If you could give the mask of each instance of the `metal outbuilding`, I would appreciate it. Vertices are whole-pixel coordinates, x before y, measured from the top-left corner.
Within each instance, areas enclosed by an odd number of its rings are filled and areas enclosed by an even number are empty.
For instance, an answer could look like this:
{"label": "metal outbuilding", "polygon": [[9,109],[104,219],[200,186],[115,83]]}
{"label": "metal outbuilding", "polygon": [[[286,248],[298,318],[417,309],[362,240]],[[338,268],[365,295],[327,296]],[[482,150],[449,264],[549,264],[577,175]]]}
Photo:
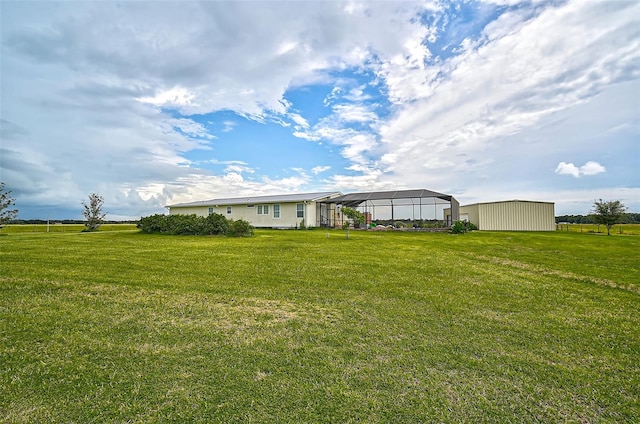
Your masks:
{"label": "metal outbuilding", "polygon": [[[478,203],[460,206],[460,220],[465,220],[470,222],[477,226],[479,230],[498,231],[555,231],[555,218],[554,203],[549,202],[518,200]],[[450,210],[445,210],[445,215],[450,214]]]}

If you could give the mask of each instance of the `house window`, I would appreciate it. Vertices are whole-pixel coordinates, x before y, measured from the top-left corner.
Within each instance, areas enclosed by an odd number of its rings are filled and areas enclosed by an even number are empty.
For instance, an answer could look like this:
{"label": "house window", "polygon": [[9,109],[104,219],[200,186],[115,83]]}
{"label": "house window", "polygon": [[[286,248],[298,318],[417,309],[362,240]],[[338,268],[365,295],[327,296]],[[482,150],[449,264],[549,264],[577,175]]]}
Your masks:
{"label": "house window", "polygon": [[262,215],[263,213],[263,205],[258,205],[257,208],[257,213],[258,215]]}
{"label": "house window", "polygon": [[278,204],[274,204],[273,207],[273,218],[280,218],[280,205]]}
{"label": "house window", "polygon": [[268,215],[269,213],[269,205],[264,205],[263,209],[263,213],[264,215]]}
{"label": "house window", "polygon": [[247,208],[254,208],[255,205],[251,204],[249,204],[248,203]]}
{"label": "house window", "polygon": [[268,215],[269,213],[269,205],[258,205],[257,208],[257,215]]}
{"label": "house window", "polygon": [[296,207],[296,214],[297,218],[304,218],[304,204],[297,204]]}
{"label": "house window", "polygon": [[214,213],[214,209],[213,207],[209,207],[208,210],[208,214],[210,215]]}
{"label": "house window", "polygon": [[232,212],[232,208],[231,206],[227,206],[227,214],[231,214]]}

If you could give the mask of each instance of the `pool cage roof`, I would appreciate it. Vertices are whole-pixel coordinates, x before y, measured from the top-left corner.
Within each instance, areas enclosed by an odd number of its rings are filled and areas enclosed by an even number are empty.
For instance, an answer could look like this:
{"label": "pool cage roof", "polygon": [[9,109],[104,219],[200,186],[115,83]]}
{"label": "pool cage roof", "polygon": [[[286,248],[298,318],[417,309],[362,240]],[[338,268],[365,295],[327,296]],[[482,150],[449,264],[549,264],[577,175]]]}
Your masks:
{"label": "pool cage roof", "polygon": [[323,200],[322,203],[340,205],[353,208],[356,208],[361,205],[386,206],[391,206],[391,215],[394,215],[393,210],[395,206],[434,205],[450,205],[451,211],[450,221],[455,221],[459,220],[459,203],[453,196],[424,189],[413,189],[411,190],[389,191],[352,193],[329,199]]}

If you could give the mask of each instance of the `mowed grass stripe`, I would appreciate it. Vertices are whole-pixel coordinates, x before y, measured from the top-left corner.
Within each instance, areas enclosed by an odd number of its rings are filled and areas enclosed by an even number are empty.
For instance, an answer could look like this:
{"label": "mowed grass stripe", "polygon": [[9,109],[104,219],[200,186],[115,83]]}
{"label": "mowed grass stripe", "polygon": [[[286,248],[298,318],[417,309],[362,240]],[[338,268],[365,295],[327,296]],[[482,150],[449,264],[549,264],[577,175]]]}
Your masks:
{"label": "mowed grass stripe", "polygon": [[122,233],[64,235],[16,234],[0,237],[1,340],[0,345],[0,412],[5,422],[157,422],[172,421],[215,422],[518,422],[545,421],[632,422],[638,418],[640,336],[637,256],[638,240],[634,237],[609,237],[570,233],[474,233],[465,235],[352,232],[348,241],[340,231],[259,231],[253,239],[154,236]]}

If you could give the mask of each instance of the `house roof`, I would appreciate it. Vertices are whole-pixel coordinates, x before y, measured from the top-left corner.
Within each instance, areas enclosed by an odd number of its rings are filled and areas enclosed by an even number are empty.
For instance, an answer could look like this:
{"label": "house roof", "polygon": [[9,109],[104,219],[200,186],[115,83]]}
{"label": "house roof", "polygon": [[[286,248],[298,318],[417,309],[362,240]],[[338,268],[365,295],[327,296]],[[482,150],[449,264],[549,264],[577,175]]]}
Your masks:
{"label": "house roof", "polygon": [[375,192],[352,193],[332,198],[328,200],[324,201],[324,203],[332,203],[345,205],[354,207],[364,202],[383,201],[389,201],[391,204],[393,200],[400,199],[418,199],[427,198],[440,199],[451,203],[453,196],[424,189],[414,189],[412,190],[389,191]]}
{"label": "house roof", "polygon": [[275,203],[288,203],[323,200],[328,198],[342,195],[342,192],[316,192],[314,193],[305,193],[278,195],[237,197],[235,198],[224,198],[182,203],[166,206],[170,208],[179,207],[212,206],[222,206],[248,204]]}

